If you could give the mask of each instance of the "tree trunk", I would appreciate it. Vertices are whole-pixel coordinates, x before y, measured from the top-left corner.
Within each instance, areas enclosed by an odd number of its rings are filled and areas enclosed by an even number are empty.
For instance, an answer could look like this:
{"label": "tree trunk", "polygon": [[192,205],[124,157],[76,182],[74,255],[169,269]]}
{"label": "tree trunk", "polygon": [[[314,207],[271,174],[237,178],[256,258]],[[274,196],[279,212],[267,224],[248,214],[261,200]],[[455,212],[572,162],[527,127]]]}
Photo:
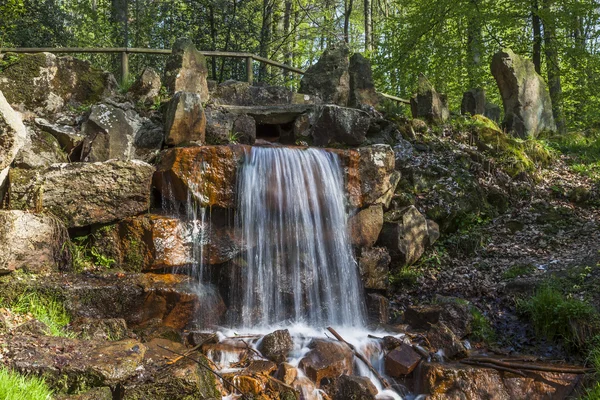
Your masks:
{"label": "tree trunk", "polygon": [[127,23],[128,13],[127,6],[128,0],[112,0],[111,13],[111,17],[113,24],[113,36],[114,42],[117,47],[127,47]]}
{"label": "tree trunk", "polygon": [[533,52],[532,57],[536,72],[541,75],[541,47],[542,43],[541,28],[541,23],[539,15],[539,5],[538,0],[533,0],[532,11],[532,18],[533,40]]}
{"label": "tree trunk", "polygon": [[352,12],[353,4],[353,0],[345,0],[344,6],[345,4],[344,23],[344,41],[349,44],[349,35],[350,21],[350,17]]}
{"label": "tree trunk", "polygon": [[542,21],[544,30],[544,39],[547,71],[550,96],[552,101],[552,106],[553,116],[559,133],[566,133],[566,125],[563,108],[563,96],[561,84],[561,76],[556,38],[556,21],[555,16],[551,10],[552,0],[543,0],[542,7],[543,13],[543,17]]}
{"label": "tree trunk", "polygon": [[[473,13],[468,17],[467,32],[467,45],[468,67],[469,82],[470,88],[475,88],[480,86],[480,80],[479,78],[481,75],[478,70],[481,63],[481,56],[482,30],[480,18],[477,13]],[[477,9],[478,3],[479,0],[471,0],[474,9]]]}
{"label": "tree trunk", "polygon": [[364,26],[365,48],[365,52],[372,52],[372,40],[371,31],[372,23],[371,4],[371,0],[364,0]]}
{"label": "tree trunk", "polygon": [[[259,55],[263,57],[268,58],[269,45],[271,40],[271,35],[272,27],[271,29],[272,19],[272,4],[270,0],[263,0],[262,17],[262,21],[260,41],[259,48]],[[265,64],[261,63],[259,70],[259,79],[264,80],[267,74],[267,69]]]}
{"label": "tree trunk", "polygon": [[[209,9],[210,28],[211,34],[211,50],[216,51],[217,49],[217,34],[216,23],[215,19],[214,6],[210,4]],[[217,57],[211,57],[212,79],[217,80]]]}
{"label": "tree trunk", "polygon": [[[291,38],[291,24],[292,4],[292,0],[285,0],[284,10],[283,27],[285,44],[284,45],[284,55],[283,62],[288,65],[292,66],[291,53],[291,45],[293,40]],[[284,70],[284,76],[286,83],[290,77],[291,79],[291,74]]]}

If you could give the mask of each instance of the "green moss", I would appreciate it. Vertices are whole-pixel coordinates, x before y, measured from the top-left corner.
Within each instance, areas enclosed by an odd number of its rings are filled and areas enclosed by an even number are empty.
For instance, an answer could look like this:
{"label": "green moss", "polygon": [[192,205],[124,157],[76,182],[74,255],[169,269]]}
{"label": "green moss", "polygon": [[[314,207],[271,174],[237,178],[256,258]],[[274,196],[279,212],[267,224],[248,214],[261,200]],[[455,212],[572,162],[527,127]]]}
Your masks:
{"label": "green moss", "polygon": [[533,274],[536,268],[531,264],[515,264],[507,269],[502,275],[503,279],[510,280],[522,276],[527,276]]}
{"label": "green moss", "polygon": [[413,287],[418,283],[418,279],[422,276],[422,272],[418,268],[409,266],[404,266],[396,271],[391,272],[389,276],[389,281],[392,287],[399,289],[400,288],[408,288]]}
{"label": "green moss", "polygon": [[143,243],[136,238],[131,234],[127,236],[127,246],[126,253],[124,259],[126,266],[125,266],[128,271],[139,272],[142,270],[144,263],[144,247]]}
{"label": "green moss", "polygon": [[489,344],[495,342],[497,338],[495,330],[492,327],[488,319],[480,310],[473,306],[471,306],[470,311],[473,318],[471,325],[471,338],[475,340],[484,342]]}
{"label": "green moss", "polygon": [[35,54],[11,55],[11,62],[0,68],[0,76],[7,78],[6,83],[0,83],[0,87],[8,102],[12,104],[24,103],[28,106],[39,103],[41,98],[45,93],[36,93],[33,89],[33,79],[40,75],[40,69],[47,65],[46,55],[42,53]]}
{"label": "green moss", "polygon": [[42,295],[36,292],[27,292],[22,294],[13,302],[8,304],[8,308],[13,312],[20,314],[30,314],[36,319],[45,324],[49,328],[51,336],[61,336],[69,337],[74,336],[65,330],[70,321],[70,316],[66,311],[63,303],[52,297]]}

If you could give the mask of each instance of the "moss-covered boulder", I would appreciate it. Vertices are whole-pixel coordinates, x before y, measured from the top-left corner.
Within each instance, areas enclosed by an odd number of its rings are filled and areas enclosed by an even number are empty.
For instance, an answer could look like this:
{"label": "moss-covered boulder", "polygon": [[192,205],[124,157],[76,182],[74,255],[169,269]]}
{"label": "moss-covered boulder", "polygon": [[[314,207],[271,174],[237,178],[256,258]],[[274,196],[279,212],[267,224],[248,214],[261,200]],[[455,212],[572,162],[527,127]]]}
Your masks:
{"label": "moss-covered boulder", "polygon": [[22,104],[29,110],[41,114],[50,114],[59,111],[69,104],[75,106],[96,102],[113,91],[116,86],[116,82],[110,74],[91,66],[90,62],[68,57],[58,57],[49,53],[40,53],[36,54],[6,54],[0,69],[0,87],[10,104]]}

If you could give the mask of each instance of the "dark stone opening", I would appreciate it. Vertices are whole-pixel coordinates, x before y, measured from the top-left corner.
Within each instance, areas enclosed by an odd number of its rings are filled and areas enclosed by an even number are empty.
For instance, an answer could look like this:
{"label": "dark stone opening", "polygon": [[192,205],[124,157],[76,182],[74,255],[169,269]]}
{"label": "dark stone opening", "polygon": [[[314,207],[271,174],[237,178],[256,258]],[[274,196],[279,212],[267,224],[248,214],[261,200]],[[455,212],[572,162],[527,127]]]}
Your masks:
{"label": "dark stone opening", "polygon": [[294,144],[293,125],[293,122],[278,124],[274,124],[256,123],[256,138],[259,139],[274,143],[289,144]]}

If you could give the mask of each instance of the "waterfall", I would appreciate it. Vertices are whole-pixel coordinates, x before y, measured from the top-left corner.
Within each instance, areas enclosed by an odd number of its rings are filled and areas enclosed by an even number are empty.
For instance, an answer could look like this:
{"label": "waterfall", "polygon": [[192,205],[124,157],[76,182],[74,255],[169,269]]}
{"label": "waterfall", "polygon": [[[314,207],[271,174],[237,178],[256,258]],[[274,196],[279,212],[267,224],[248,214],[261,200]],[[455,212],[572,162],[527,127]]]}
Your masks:
{"label": "waterfall", "polygon": [[314,326],[362,326],[364,322],[364,301],[356,263],[353,256],[347,226],[344,184],[340,163],[337,154],[317,149],[277,148],[251,147],[238,174],[238,193],[236,223],[246,248],[237,262],[238,266],[237,277],[231,287],[231,298],[238,302],[237,308],[240,312],[235,323],[247,328],[297,322],[305,323]]}

